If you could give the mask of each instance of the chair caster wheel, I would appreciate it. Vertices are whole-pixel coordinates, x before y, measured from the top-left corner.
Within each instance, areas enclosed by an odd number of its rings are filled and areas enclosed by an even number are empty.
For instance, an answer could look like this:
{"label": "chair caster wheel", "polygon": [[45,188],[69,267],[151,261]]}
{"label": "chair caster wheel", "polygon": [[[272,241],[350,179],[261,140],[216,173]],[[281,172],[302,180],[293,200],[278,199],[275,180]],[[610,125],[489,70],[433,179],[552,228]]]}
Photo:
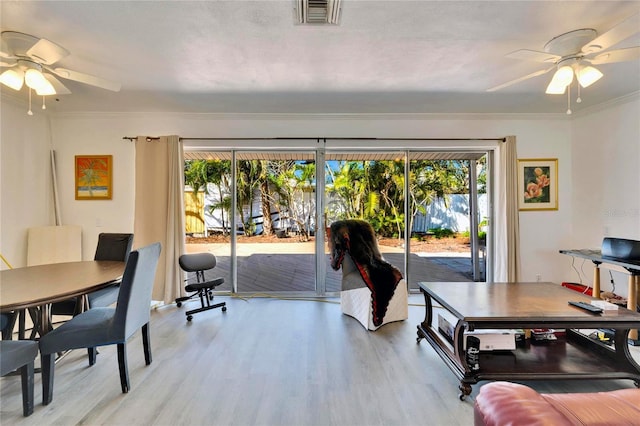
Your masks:
{"label": "chair caster wheel", "polygon": [[226,306],[224,306],[220,309],[224,312],[226,312],[227,309]]}
{"label": "chair caster wheel", "polygon": [[190,314],[188,317],[187,315],[187,321],[190,322],[191,322],[193,318]]}
{"label": "chair caster wheel", "polygon": [[181,307],[182,306],[182,302],[177,302],[177,307]]}

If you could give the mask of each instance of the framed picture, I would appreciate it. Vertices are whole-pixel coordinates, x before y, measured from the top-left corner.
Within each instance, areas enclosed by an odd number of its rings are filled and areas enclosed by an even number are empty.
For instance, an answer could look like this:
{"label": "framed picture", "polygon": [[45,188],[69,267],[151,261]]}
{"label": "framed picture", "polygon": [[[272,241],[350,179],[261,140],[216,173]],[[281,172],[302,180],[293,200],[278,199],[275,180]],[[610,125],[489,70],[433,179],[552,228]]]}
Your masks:
{"label": "framed picture", "polygon": [[75,158],[75,200],[107,200],[112,199],[112,155],[77,155]]}
{"label": "framed picture", "polygon": [[518,159],[518,178],[519,210],[558,210],[558,159]]}

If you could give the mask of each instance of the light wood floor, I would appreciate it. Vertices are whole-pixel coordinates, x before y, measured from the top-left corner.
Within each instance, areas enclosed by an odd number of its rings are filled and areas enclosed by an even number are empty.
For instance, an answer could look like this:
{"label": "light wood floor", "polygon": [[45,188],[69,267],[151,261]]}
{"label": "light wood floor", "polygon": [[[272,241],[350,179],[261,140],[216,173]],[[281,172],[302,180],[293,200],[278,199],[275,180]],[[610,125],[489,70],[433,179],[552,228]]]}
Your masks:
{"label": "light wood floor", "polygon": [[[283,425],[471,425],[473,421],[473,399],[481,385],[476,385],[470,398],[464,401],[458,399],[457,381],[426,341],[416,344],[416,326],[425,316],[420,295],[410,295],[409,320],[386,325],[375,332],[368,332],[355,320],[341,314],[336,298],[323,302],[301,300],[217,298],[228,302],[228,312],[217,310],[197,314],[191,324],[186,323],[183,307],[169,306],[153,311],[151,323],[152,365],[145,366],[139,331],[128,343],[128,354],[131,388],[129,394],[121,394],[115,346],[101,348],[96,365],[88,367],[86,351],[72,351],[56,365],[53,402],[45,407],[41,405],[41,377],[36,373],[34,414],[27,418],[22,417],[19,375],[1,378],[0,423],[4,425]],[[565,382],[530,382],[537,390],[578,392],[633,387],[631,381],[571,381]]]}

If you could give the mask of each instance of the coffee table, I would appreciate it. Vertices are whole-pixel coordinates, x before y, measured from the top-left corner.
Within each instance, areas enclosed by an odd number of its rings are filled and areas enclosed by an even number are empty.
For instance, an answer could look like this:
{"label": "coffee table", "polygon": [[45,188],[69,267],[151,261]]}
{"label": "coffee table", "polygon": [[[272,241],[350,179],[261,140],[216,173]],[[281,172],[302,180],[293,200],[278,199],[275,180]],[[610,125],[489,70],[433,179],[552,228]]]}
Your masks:
{"label": "coffee table", "polygon": [[[500,283],[432,282],[418,284],[424,296],[426,308],[424,321],[417,326],[417,342],[426,339],[460,381],[460,400],[471,394],[471,385],[483,380],[632,379],[636,387],[640,387],[640,366],[631,356],[627,342],[629,330],[640,327],[640,314],[622,307],[615,311],[606,311],[601,314],[593,314],[569,305],[568,301],[590,301],[595,299],[552,283]],[[479,370],[472,371],[466,361],[464,346],[465,332],[481,329],[533,329],[537,328],[564,329],[567,335],[555,341],[537,344],[528,339],[514,350],[502,351],[480,351]],[[452,343],[447,341],[434,322],[434,309],[437,304],[446,311],[446,315],[455,319]],[[591,339],[577,329],[615,329],[612,347]]]}

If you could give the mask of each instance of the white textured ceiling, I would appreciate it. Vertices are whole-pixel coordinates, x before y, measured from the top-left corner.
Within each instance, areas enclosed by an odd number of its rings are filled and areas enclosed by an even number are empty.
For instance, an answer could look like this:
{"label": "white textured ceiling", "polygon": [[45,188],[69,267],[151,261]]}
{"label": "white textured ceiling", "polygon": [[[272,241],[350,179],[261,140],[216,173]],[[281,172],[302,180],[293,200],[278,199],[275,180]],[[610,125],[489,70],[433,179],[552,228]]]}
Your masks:
{"label": "white textured ceiling", "polygon": [[[566,108],[566,96],[544,95],[551,73],[487,94],[486,89],[541,69],[539,64],[505,58],[508,53],[520,49],[542,50],[548,39],[578,28],[595,28],[600,34],[640,10],[640,1],[378,1],[342,0],[342,18],[339,26],[304,26],[294,24],[293,0],[255,1],[1,1],[0,29],[24,32],[54,41],[72,52],[56,65],[122,82],[122,91],[115,93],[66,80],[62,81],[74,93],[62,96],[51,107],[56,111],[158,111],[212,113],[498,113],[521,112],[562,113]],[[599,65],[605,77],[582,93],[583,104],[572,106],[574,111],[640,91],[640,61]],[[640,45],[638,33],[615,47]],[[15,97],[17,93],[3,87],[2,95]],[[18,97],[27,98],[24,87]]]}

